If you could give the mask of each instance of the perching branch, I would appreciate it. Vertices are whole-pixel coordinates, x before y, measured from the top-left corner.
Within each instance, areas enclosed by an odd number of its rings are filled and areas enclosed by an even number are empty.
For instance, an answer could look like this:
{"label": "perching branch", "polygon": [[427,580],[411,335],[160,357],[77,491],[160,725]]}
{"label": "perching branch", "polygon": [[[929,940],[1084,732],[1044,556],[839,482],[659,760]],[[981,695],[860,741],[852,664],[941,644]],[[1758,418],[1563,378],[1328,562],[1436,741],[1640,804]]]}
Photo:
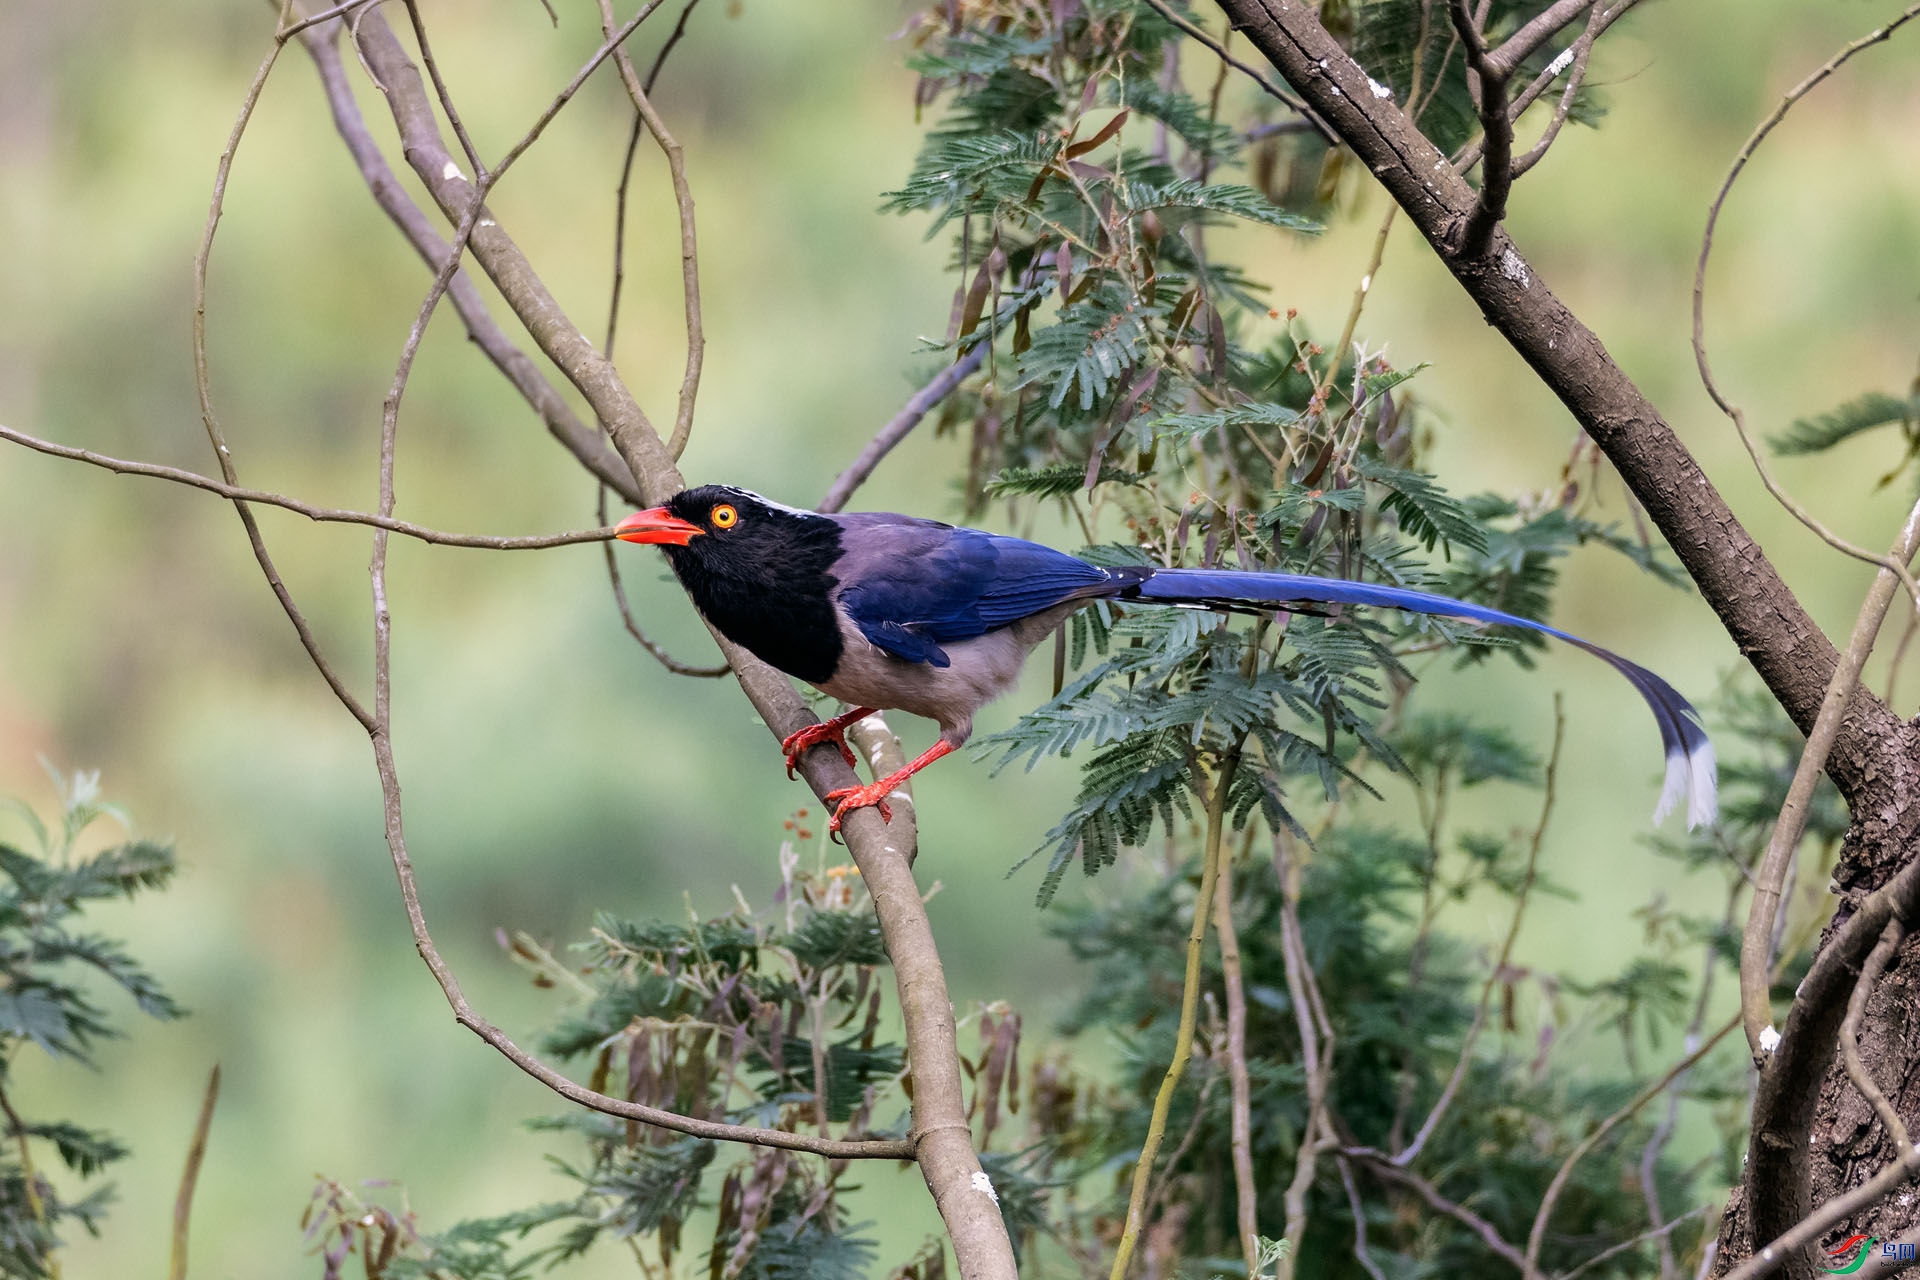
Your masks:
{"label": "perching branch", "polygon": [[41,439],[1,425],[0,438],[52,456],[82,462],[116,473],[163,479],[215,494],[238,503],[270,505],[294,512],[317,522],[357,524],[399,534],[430,544],[497,550],[531,550],[609,540],[614,536],[611,527],[552,535],[504,536],[451,533],[373,513],[316,506],[278,493],[225,483],[192,471],[156,464],[120,459],[79,448]]}
{"label": "perching branch", "polygon": [[[888,844],[878,812],[862,810],[850,814],[842,831],[872,895],[899,986],[913,1073],[913,1150],[952,1238],[963,1276],[1000,1279],[1016,1274],[1011,1245],[966,1125],[952,1010],[933,937],[909,866]],[[663,501],[684,486],[670,452],[603,353],[596,350],[562,309],[505,230],[490,216],[475,223],[470,250],[543,351],[581,391],[607,428],[637,481],[645,502]],[[358,27],[358,47],[387,96],[409,162],[447,216],[458,218],[470,185],[451,164],[418,72],[378,13],[372,13]],[[745,694],[777,739],[815,720],[786,678],[715,634]],[[814,752],[800,766],[816,795],[857,784],[857,778],[835,753]]]}

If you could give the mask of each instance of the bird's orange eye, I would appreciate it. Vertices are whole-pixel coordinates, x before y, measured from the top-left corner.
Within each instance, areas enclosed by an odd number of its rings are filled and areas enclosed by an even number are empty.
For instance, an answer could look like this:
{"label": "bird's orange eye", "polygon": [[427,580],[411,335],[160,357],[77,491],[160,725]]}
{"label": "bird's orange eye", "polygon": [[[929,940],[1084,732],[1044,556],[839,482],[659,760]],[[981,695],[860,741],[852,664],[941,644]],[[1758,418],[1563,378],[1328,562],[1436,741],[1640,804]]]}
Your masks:
{"label": "bird's orange eye", "polygon": [[739,517],[736,509],[732,505],[722,504],[714,508],[710,514],[711,523],[718,529],[725,529],[733,527],[738,521]]}

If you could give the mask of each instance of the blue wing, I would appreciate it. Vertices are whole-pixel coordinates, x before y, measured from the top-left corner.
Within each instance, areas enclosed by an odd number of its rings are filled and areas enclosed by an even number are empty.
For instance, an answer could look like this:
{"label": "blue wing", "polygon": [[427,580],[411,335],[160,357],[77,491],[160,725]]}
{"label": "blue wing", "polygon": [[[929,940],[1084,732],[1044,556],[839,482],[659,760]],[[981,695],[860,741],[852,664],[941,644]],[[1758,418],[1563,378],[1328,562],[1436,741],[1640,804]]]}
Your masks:
{"label": "blue wing", "polygon": [[899,517],[843,516],[843,555],[833,572],[841,583],[838,600],[843,611],[871,643],[902,660],[942,667],[950,664],[942,645],[977,637],[1077,597],[1102,593],[1110,578],[1106,572],[1076,557],[1021,539]]}

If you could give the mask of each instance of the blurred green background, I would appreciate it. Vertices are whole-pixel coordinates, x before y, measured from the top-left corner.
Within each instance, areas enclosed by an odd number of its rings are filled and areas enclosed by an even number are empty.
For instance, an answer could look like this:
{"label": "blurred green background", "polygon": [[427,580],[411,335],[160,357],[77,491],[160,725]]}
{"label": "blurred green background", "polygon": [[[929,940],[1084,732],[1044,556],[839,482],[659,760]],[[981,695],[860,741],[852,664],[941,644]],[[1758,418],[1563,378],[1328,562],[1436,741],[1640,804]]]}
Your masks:
{"label": "blurred green background", "polygon": [[[428,1226],[560,1194],[520,1120],[556,1110],[554,1099],[458,1028],[413,952],[386,857],[369,746],[314,674],[255,568],[231,509],[206,496],[6,448],[0,451],[0,789],[51,806],[40,764],[96,768],[145,833],[177,838],[186,874],[164,897],[102,911],[195,1015],[107,1046],[98,1075],[20,1064],[22,1110],[80,1115],[133,1141],[105,1239],[74,1245],[68,1276],[153,1274],[163,1265],[172,1195],[206,1070],[220,1061],[226,1080],[193,1222],[196,1276],[315,1275],[295,1227],[315,1175],[401,1178]],[[555,1009],[494,947],[496,926],[563,943],[584,935],[595,907],[636,915],[726,911],[735,883],[756,904],[770,898],[784,819],[808,800],[730,682],[673,679],[621,633],[595,547],[509,555],[394,543],[396,744],[428,919],[478,1009],[526,1041]],[[700,217],[708,366],[685,472],[808,504],[933,367],[915,339],[944,334],[953,283],[923,226],[875,211],[918,147],[900,4],[707,0],[656,95],[686,149]],[[110,453],[212,471],[195,405],[189,356],[190,270],[216,159],[273,20],[260,3],[15,0],[0,6],[0,423]],[[1826,551],[1768,501],[1731,431],[1701,393],[1686,340],[1691,270],[1706,205],[1736,147],[1778,94],[1894,5],[1649,4],[1607,37],[1594,65],[1612,111],[1600,132],[1574,128],[1515,194],[1510,227],[1537,267],[1669,416],[1824,627],[1845,631],[1869,571]],[[428,275],[369,200],[332,130],[309,62],[291,46],[268,86],[237,161],[213,263],[209,323],[215,397],[244,481],[330,505],[372,507],[380,401]],[[1718,374],[1762,433],[1872,388],[1903,393],[1914,371],[1920,295],[1920,84],[1912,48],[1896,42],[1817,92],[1763,151],[1723,218],[1708,318]],[[1652,728],[1598,663],[1556,652],[1535,673],[1429,665],[1426,705],[1486,708],[1544,750],[1555,690],[1567,691],[1571,732],[1548,870],[1584,896],[1538,903],[1522,946],[1525,961],[1585,975],[1610,971],[1638,944],[1634,907],[1697,887],[1640,848],[1658,782]],[[1076,784],[1063,766],[996,778],[963,758],[919,786],[924,876],[945,886],[931,906],[958,1004],[1006,997],[1040,1030],[1077,977],[1031,905],[1039,868],[1005,875],[1057,819]],[[1414,388],[1442,423],[1432,461],[1456,491],[1535,491],[1553,482],[1575,436],[1571,422],[1400,225],[1359,333],[1399,364],[1433,363]],[[424,347],[401,417],[400,515],[443,528],[508,534],[590,526],[591,488],[442,309]],[[590,336],[604,331],[615,175],[629,120],[614,80],[602,73],[496,192],[492,205]],[[497,157],[599,42],[591,5],[562,0],[557,30],[534,0],[427,0],[437,50],[481,149]],[[1557,623],[1635,656],[1702,701],[1738,658],[1704,606],[1593,552],[1571,563]],[[672,207],[658,155],[641,150],[618,362],[657,421],[669,420],[682,356]],[[1324,238],[1234,232],[1254,274],[1323,336],[1337,330],[1384,208],[1378,193],[1348,188]],[[266,511],[261,518],[290,586],[355,688],[367,688],[367,536]],[[1893,462],[1891,441],[1872,437],[1780,472],[1844,536],[1884,547],[1908,495],[1872,484]],[[856,505],[952,516],[963,445],[918,433],[869,482]],[[689,661],[712,648],[653,553],[623,549],[638,610],[655,635]],[[876,1169],[866,1181],[903,1189],[881,1232],[895,1261],[935,1225],[913,1173]],[[1470,798],[1481,824],[1531,822],[1537,798],[1519,791]],[[631,1263],[605,1249],[579,1275],[627,1273]],[[675,16],[667,7],[636,43],[649,58]],[[361,80],[363,110],[390,144],[382,103]],[[916,751],[931,729],[896,717]],[[1628,517],[1610,480],[1601,514]]]}

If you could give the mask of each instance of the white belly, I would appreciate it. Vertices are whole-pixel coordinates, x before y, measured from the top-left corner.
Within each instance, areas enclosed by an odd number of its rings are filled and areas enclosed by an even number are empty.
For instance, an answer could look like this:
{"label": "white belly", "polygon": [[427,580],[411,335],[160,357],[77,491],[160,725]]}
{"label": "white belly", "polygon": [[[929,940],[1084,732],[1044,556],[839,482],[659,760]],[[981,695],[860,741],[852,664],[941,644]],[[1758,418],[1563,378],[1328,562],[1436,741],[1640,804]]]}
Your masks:
{"label": "white belly", "polygon": [[873,645],[853,624],[842,621],[843,651],[833,678],[818,685],[825,693],[852,705],[901,710],[939,722],[943,739],[958,747],[970,734],[974,711],[1013,687],[1029,652],[1083,602],[1072,602],[976,638],[942,645],[951,662],[946,668],[902,660]]}

